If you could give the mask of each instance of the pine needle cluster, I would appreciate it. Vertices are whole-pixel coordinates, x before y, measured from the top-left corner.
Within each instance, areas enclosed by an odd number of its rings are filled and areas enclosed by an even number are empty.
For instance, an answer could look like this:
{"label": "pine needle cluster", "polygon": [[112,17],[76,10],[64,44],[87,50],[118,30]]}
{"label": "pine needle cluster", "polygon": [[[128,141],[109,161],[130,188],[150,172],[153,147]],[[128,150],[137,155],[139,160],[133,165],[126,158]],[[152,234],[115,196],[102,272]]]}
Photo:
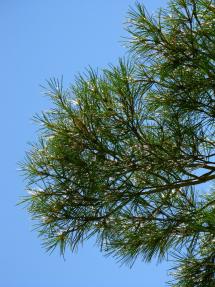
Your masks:
{"label": "pine needle cluster", "polygon": [[137,3],[135,9],[130,10],[127,21],[129,53],[127,59],[120,59],[118,65],[109,67],[98,73],[91,68],[83,75],[79,75],[71,88],[64,89],[61,81],[55,79],[48,81],[47,94],[53,100],[53,108],[35,117],[41,128],[37,143],[27,152],[26,159],[22,165],[27,181],[27,189],[30,194],[24,201],[32,217],[37,223],[38,232],[42,236],[45,247],[51,251],[58,245],[63,255],[67,246],[73,250],[85,240],[93,236],[103,252],[110,254],[123,261],[132,264],[138,256],[147,262],[156,257],[161,260],[171,256],[175,261],[175,267],[172,271],[173,279],[169,284],[175,287],[215,287],[215,188],[212,183],[215,178],[215,13],[215,2],[211,0],[171,0],[166,9],[160,9],[156,15],[150,16],[142,5]]}

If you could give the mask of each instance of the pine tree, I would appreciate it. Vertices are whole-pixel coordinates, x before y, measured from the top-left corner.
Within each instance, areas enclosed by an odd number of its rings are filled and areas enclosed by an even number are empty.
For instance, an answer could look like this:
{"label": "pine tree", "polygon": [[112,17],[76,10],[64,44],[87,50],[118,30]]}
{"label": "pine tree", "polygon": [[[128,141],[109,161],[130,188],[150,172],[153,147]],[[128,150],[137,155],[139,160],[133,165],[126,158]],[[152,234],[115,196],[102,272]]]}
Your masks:
{"label": "pine tree", "polygon": [[181,287],[215,287],[215,187],[213,183],[215,176],[215,51],[215,0],[171,0],[166,9],[161,9],[152,17],[140,3],[130,10],[127,25],[130,36],[127,42],[129,51],[127,59],[120,59],[118,65],[109,67],[99,72],[89,69],[83,76],[79,75],[72,87],[64,90],[62,81],[54,79],[49,81],[46,92],[53,102],[53,109],[34,117],[42,126],[38,141],[27,153],[26,159],[22,165],[27,181],[27,189],[30,194],[24,201],[32,218],[36,220],[39,233],[43,238],[45,247],[50,251],[59,245],[62,254],[67,246],[73,250],[81,243],[93,235],[102,251],[131,264],[139,257],[148,262],[155,256],[159,260],[170,258],[175,260],[170,286]]}

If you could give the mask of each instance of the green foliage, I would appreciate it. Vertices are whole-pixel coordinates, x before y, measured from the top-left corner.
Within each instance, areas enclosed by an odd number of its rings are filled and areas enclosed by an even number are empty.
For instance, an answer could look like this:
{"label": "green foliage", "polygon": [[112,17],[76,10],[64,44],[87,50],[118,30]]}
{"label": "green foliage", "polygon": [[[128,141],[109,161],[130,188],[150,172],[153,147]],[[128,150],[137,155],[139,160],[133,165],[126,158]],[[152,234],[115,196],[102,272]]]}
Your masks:
{"label": "green foliage", "polygon": [[27,179],[27,190],[31,193],[24,201],[27,205],[48,250],[52,250],[59,244],[62,255],[68,245],[73,250],[86,239],[92,236],[96,237],[101,250],[131,264],[139,256],[147,262],[156,257],[161,260],[171,254],[176,261],[176,265],[171,286],[189,287],[193,286],[204,287],[215,287],[215,207],[215,188],[205,184],[215,179],[215,146],[214,135],[215,113],[215,2],[208,0],[174,0],[169,2],[168,8],[159,10],[156,16],[149,16],[142,5],[137,4],[135,10],[129,11],[128,30],[131,36],[129,41],[130,55],[128,60],[120,59],[118,66],[112,66],[98,73],[91,69],[83,76],[78,76],[74,85],[65,91],[62,86],[62,81],[50,80],[46,92],[53,102],[53,109],[34,118],[42,125],[38,142],[27,154],[22,167]]}

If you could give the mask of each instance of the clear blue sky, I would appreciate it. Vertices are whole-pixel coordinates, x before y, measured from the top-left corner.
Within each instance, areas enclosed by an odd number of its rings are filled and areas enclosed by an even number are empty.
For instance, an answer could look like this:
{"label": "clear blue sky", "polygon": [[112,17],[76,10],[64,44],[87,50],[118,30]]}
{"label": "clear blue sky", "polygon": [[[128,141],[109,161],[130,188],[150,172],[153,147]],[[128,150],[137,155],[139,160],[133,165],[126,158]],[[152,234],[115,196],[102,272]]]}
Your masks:
{"label": "clear blue sky", "polygon": [[[27,143],[36,140],[36,128],[31,120],[33,114],[49,108],[50,104],[41,92],[40,84],[44,84],[46,78],[64,76],[66,86],[73,81],[75,74],[83,71],[89,65],[96,67],[104,67],[110,63],[116,63],[118,57],[125,55],[125,51],[120,42],[125,34],[123,24],[129,5],[133,6],[135,1],[123,0],[31,0],[1,0],[0,5],[0,27],[1,39],[0,52],[1,66],[0,70],[2,110],[0,114],[1,128],[1,192],[3,200],[0,208],[1,228],[0,245],[1,251],[0,286],[9,287],[66,287],[70,286],[79,287],[128,287],[132,286],[151,287],[164,287],[167,279],[167,264],[156,265],[156,263],[146,264],[138,260],[131,270],[126,266],[121,266],[112,258],[105,258],[94,245],[92,241],[85,244],[77,254],[66,253],[66,261],[56,252],[50,256],[41,248],[41,241],[32,230],[32,222],[24,209],[15,206],[20,196],[25,195],[23,180],[17,170],[17,162],[24,158],[24,152],[28,147]],[[165,5],[166,1],[145,0],[144,2],[150,11],[154,11],[160,6]]]}

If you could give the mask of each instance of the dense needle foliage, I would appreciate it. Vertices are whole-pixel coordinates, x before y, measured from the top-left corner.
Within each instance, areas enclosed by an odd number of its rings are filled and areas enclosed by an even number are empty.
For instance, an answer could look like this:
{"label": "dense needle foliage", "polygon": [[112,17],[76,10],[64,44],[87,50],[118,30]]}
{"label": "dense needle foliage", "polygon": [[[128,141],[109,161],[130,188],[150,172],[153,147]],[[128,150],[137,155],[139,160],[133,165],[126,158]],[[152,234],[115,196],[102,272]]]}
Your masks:
{"label": "dense needle foliage", "polygon": [[99,73],[89,69],[84,76],[78,76],[73,86],[68,89],[63,89],[62,82],[54,79],[49,81],[46,93],[50,96],[54,104],[52,109],[35,117],[42,126],[38,143],[32,146],[22,167],[27,179],[27,189],[30,194],[24,201],[27,205],[32,218],[36,220],[39,233],[43,238],[45,245],[49,251],[59,245],[63,254],[67,245],[73,249],[87,238],[94,236],[101,250],[131,264],[139,255],[144,261],[149,261],[154,257],[161,259],[171,256],[175,261],[175,267],[172,271],[173,279],[169,284],[176,287],[215,287],[215,188],[212,183],[215,178],[215,47],[215,2],[211,0],[171,0],[166,9],[159,10],[156,15],[150,16],[142,5],[137,4],[134,10],[130,10],[127,26],[130,34],[128,60],[120,59],[118,66],[111,66]]}

